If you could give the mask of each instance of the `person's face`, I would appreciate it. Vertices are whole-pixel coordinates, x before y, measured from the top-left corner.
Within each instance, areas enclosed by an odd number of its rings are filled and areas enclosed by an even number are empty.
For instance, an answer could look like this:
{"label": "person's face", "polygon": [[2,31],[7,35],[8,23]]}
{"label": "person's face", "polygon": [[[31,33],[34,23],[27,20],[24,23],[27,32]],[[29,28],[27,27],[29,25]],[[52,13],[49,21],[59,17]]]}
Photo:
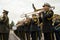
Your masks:
{"label": "person's face", "polygon": [[34,18],[34,16],[31,17]]}
{"label": "person's face", "polygon": [[27,23],[29,20],[29,18],[26,18]]}
{"label": "person's face", "polygon": [[7,16],[7,14],[5,13],[3,13],[3,16]]}
{"label": "person's face", "polygon": [[32,16],[33,19],[37,17],[36,16]]}
{"label": "person's face", "polygon": [[46,6],[44,6],[43,9],[45,10],[49,10],[50,7]]}

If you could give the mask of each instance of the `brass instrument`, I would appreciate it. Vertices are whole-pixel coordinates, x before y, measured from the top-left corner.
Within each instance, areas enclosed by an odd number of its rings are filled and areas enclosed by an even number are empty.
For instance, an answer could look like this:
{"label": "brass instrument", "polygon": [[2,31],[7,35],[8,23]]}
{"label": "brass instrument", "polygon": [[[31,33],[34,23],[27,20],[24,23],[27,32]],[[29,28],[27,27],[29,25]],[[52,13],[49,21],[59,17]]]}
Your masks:
{"label": "brass instrument", "polygon": [[[32,16],[32,14],[36,14],[37,16],[40,12],[44,11],[43,7],[42,9],[37,9],[33,12],[26,13],[20,16],[21,18],[25,17],[25,15],[29,16],[27,17]],[[53,6],[48,10],[54,10],[56,8]]]}
{"label": "brass instrument", "polygon": [[12,30],[17,30],[17,28],[21,26],[22,24],[23,26],[23,21],[18,21],[17,24],[12,27]]}
{"label": "brass instrument", "polygon": [[18,27],[22,25],[23,25],[24,21],[23,20],[21,21],[17,21],[19,22],[15,25]]}
{"label": "brass instrument", "polygon": [[[36,9],[34,5],[35,4],[32,4],[34,11],[32,12],[26,13],[22,15],[21,14],[21,18],[27,17],[25,18],[31,18],[29,16],[33,17],[31,16],[34,14],[35,14],[37,19],[38,19],[38,24],[39,26],[39,14],[43,11],[45,10],[43,8],[39,9]],[[54,10],[55,8],[53,5],[50,9],[50,10]],[[35,18],[34,21],[37,21]],[[42,14],[40,16],[43,17]],[[50,20],[49,17],[48,19]],[[35,16],[34,15],[34,17],[35,17]]]}

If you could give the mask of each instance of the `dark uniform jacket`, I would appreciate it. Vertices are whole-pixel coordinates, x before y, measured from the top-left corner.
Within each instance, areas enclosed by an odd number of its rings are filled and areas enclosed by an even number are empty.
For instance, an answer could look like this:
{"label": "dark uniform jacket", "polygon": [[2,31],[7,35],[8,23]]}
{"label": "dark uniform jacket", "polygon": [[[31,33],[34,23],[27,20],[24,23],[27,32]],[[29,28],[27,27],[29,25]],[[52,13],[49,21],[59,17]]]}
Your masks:
{"label": "dark uniform jacket", "polygon": [[60,27],[59,23],[60,25],[60,20],[58,19],[56,20],[55,21],[54,26],[54,30],[58,32],[59,30],[60,32]]}
{"label": "dark uniform jacket", "polygon": [[38,19],[37,18],[35,22],[32,18],[31,20],[31,24],[30,31],[39,31],[39,30],[38,21],[37,23]]}
{"label": "dark uniform jacket", "polygon": [[9,18],[7,17],[8,18],[3,17],[3,20],[0,21],[0,33],[9,33]]}
{"label": "dark uniform jacket", "polygon": [[21,25],[16,29],[19,31],[24,31],[24,24],[22,25]]}
{"label": "dark uniform jacket", "polygon": [[26,23],[24,23],[24,28],[26,32],[30,32],[30,22]]}
{"label": "dark uniform jacket", "polygon": [[44,12],[40,12],[42,13],[42,19],[39,20],[42,20],[43,26],[42,28],[43,32],[51,32],[52,31],[51,27],[52,29],[52,22],[53,24],[52,20],[53,14],[54,14],[52,10]]}

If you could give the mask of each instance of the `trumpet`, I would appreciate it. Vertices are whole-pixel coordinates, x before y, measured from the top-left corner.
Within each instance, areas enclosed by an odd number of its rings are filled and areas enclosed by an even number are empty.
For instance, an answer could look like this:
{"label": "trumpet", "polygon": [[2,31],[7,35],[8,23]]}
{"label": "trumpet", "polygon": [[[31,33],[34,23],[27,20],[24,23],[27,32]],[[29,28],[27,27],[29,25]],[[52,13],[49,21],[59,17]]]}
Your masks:
{"label": "trumpet", "polygon": [[[32,16],[32,14],[36,14],[37,16],[40,12],[44,11],[43,7],[42,9],[36,9],[36,10],[32,12],[26,13],[20,16],[21,18],[25,17],[25,15],[29,16],[27,17]],[[48,10],[54,10],[56,8],[53,6]]]}
{"label": "trumpet", "polygon": [[41,9],[38,11],[37,11],[26,13],[20,16],[22,18],[27,17],[25,16],[26,14],[28,18],[30,15],[31,17],[33,13],[34,14],[38,15],[38,13],[44,11]]}
{"label": "trumpet", "polygon": [[[39,13],[45,10],[43,8],[39,9],[36,9],[35,5],[32,3],[32,8],[35,10],[32,12],[26,13],[20,16],[22,18],[27,17],[25,16],[26,14],[29,19],[29,16],[32,16],[32,14],[36,14],[38,16],[36,17],[40,17],[38,15],[38,13],[41,14]],[[55,6],[51,6],[49,10],[54,10],[55,8]]]}

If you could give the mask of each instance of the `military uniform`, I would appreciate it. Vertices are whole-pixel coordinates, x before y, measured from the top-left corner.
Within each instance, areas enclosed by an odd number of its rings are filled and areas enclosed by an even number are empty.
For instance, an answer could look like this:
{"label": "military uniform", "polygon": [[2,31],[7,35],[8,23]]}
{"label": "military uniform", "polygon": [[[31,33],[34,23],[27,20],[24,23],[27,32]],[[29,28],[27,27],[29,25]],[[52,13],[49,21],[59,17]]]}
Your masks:
{"label": "military uniform", "polygon": [[41,18],[43,25],[42,30],[44,34],[44,40],[54,40],[53,37],[54,39],[53,35],[53,32],[52,27],[53,29],[52,22],[53,24],[52,19],[54,12],[49,8],[51,8],[50,4],[46,3],[43,5],[44,8],[42,12],[40,12],[41,16]]}
{"label": "military uniform", "polygon": [[53,32],[52,28],[53,26],[52,25],[53,21],[52,23],[53,11],[52,10],[48,11],[42,12],[43,17],[42,18],[43,25],[42,29],[44,34],[44,40],[53,40],[52,37],[52,32]]}
{"label": "military uniform", "polygon": [[[30,28],[32,40],[37,40],[38,39],[39,29],[40,31],[38,24],[38,19],[37,18],[33,18],[32,20],[31,18],[31,28]],[[36,16],[34,13],[33,16]]]}
{"label": "military uniform", "polygon": [[[9,20],[8,16],[4,17],[1,17],[4,19],[0,21],[0,40],[8,40],[9,36]],[[8,11],[4,10],[4,13],[8,13]]]}
{"label": "military uniform", "polygon": [[13,32],[22,40],[25,40],[25,33],[24,28],[24,24],[23,24],[18,27],[16,28],[18,29]]}
{"label": "military uniform", "polygon": [[[52,19],[54,12],[49,8],[51,8],[50,4],[46,3],[42,6],[45,7],[44,11],[41,12],[41,16],[43,25],[42,30],[44,34],[44,40],[54,40],[53,37],[54,39],[53,35],[53,32],[52,27],[53,29],[52,22],[53,24]],[[48,8],[47,10],[45,9]]]}
{"label": "military uniform", "polygon": [[56,20],[55,21],[54,26],[56,38],[56,40],[60,40],[60,27],[59,23],[60,25],[60,20],[58,19]]}
{"label": "military uniform", "polygon": [[25,28],[25,32],[26,34],[27,40],[30,40],[30,22],[28,22],[24,24]]}

